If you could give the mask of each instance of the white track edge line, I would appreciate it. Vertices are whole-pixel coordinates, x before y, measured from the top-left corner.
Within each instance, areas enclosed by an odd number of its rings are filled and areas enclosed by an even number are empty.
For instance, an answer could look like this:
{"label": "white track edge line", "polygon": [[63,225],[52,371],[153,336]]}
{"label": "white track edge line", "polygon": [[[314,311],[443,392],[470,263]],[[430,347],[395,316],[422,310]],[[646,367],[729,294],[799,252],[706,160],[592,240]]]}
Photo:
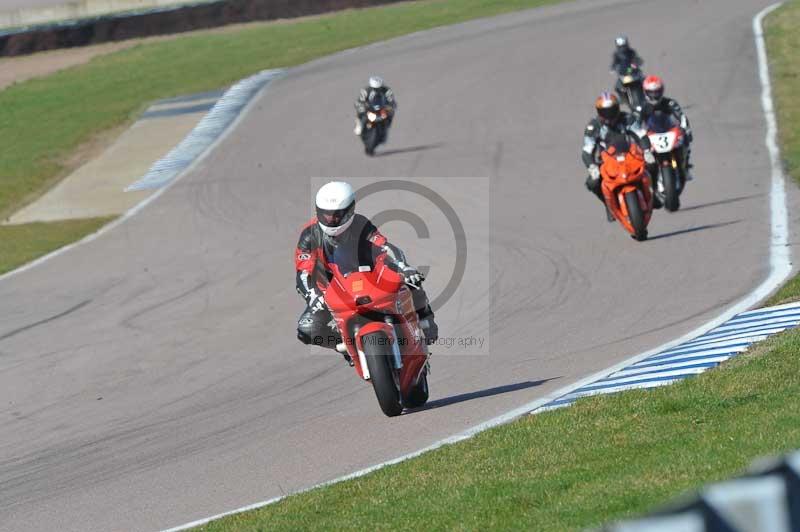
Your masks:
{"label": "white track edge line", "polygon": [[[96,231],[77,241],[55,250],[4,274],[0,275],[0,283],[14,276],[30,270],[54,258],[90,242],[111,231],[137,214],[157,199],[186,175],[190,173],[234,131],[240,122],[248,113],[251,107],[262,92],[268,88],[271,83],[279,79],[286,70],[280,69],[274,69],[276,76],[270,79],[257,91],[253,95],[237,116],[219,136],[183,170],[164,186],[158,189],[149,196],[131,208],[114,221],[105,225]],[[223,102],[239,84],[237,83],[227,91],[218,102]],[[250,77],[262,76],[271,70],[265,70]]]}
{"label": "white track edge line", "polygon": [[784,178],[780,158],[780,152],[777,142],[777,129],[772,99],[766,51],[763,38],[762,20],[765,16],[784,3],[779,2],[764,9],[753,18],[752,26],[756,43],[760,82],[762,87],[762,105],[767,126],[766,143],[770,156],[771,168],[770,207],[771,217],[770,274],[761,284],[741,300],[730,307],[717,317],[677,339],[635,356],[615,365],[555,391],[542,398],[536,400],[419,450],[319,484],[282,496],[276,497],[167,529],[161,532],[177,532],[200,526],[225,517],[268,506],[291,496],[363,476],[375,471],[410,459],[444,446],[468,439],[483,431],[508,423],[525,415],[534,413],[547,404],[576,390],[648,357],[697,337],[722,324],[738,314],[751,308],[773,292],[788,277],[792,270],[788,245],[788,219]]}

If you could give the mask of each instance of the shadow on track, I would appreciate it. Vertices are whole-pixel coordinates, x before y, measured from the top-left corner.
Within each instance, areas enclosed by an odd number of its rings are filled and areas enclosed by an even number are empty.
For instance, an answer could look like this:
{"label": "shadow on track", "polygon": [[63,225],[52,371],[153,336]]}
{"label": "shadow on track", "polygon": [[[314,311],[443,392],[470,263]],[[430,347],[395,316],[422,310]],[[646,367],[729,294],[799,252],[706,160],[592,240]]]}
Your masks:
{"label": "shadow on track", "polygon": [[498,395],[526,389],[539,386],[551,380],[557,379],[561,377],[554,377],[552,378],[534,381],[526,381],[513,384],[500,386],[477,391],[452,396],[431,401],[421,408],[411,410],[407,413],[419,412],[427,410],[439,408],[476,399]]}
{"label": "shadow on track", "polygon": [[728,204],[747,200],[764,196],[764,194],[754,194],[752,195],[740,196],[707,203],[703,204],[695,205],[687,207],[682,207],[679,212],[684,212],[715,206]]}
{"label": "shadow on track", "polygon": [[439,142],[431,144],[412,146],[404,148],[393,149],[381,151],[375,153],[375,157],[378,157],[394,155],[431,150],[441,148],[445,143]]}
{"label": "shadow on track", "polygon": [[699,226],[675,231],[654,236],[648,238],[647,241],[649,241],[666,238],[677,236],[684,234],[692,233],[705,230],[723,227],[740,223],[742,220],[733,220],[735,221],[724,222]]}

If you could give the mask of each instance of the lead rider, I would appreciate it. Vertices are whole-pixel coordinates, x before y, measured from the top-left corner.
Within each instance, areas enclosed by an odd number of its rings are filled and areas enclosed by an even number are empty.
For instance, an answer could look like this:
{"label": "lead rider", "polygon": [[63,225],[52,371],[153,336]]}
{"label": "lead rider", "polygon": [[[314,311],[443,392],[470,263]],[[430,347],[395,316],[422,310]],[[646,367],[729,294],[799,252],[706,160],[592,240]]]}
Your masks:
{"label": "lead rider", "polygon": [[371,265],[377,255],[386,254],[387,265],[402,274],[411,291],[422,329],[428,343],[434,343],[438,337],[438,327],[434,321],[434,315],[421,284],[425,277],[416,269],[408,265],[402,251],[387,240],[370,220],[355,212],[355,192],[350,184],[336,181],[325,184],[316,194],[316,216],[309,221],[302,230],[295,253],[296,287],[299,294],[305,299],[307,306],[298,321],[297,336],[301,342],[339,350],[351,364],[334,319],[325,302],[324,296],[332,274],[331,265],[336,264],[340,270],[357,271],[359,266]]}

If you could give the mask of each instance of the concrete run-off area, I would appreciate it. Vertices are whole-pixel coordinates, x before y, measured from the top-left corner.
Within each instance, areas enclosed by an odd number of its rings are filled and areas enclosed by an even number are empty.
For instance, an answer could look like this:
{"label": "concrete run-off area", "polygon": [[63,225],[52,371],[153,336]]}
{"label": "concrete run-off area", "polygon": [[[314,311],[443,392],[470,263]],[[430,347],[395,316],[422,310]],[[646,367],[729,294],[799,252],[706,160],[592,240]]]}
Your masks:
{"label": "concrete run-off area", "polygon": [[215,92],[162,101],[153,105],[101,155],[81,167],[36,201],[11,216],[7,223],[13,224],[106,216],[122,214],[150,195],[151,190],[124,191],[127,187],[148,173],[149,169],[190,133],[217,101],[222,93]]}

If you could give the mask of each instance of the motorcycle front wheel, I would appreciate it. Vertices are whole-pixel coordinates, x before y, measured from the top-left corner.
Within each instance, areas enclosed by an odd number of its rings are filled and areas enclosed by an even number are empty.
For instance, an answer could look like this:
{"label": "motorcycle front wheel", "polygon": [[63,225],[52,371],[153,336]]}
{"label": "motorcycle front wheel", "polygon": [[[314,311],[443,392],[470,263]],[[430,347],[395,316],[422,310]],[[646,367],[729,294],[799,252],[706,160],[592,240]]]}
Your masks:
{"label": "motorcycle front wheel", "polygon": [[667,211],[674,212],[680,209],[680,204],[677,180],[677,176],[672,167],[668,166],[662,166],[660,170],[662,182],[664,189],[664,205]]}
{"label": "motorcycle front wheel", "polygon": [[648,233],[646,227],[644,214],[641,208],[639,201],[638,193],[634,191],[626,193],[624,197],[630,222],[634,230],[633,238],[638,241],[643,241],[647,239]]}
{"label": "motorcycle front wheel", "polygon": [[403,407],[394,368],[392,364],[392,348],[388,337],[381,331],[363,336],[363,342],[366,361],[374,391],[381,409],[386,416],[393,417],[402,414]]}
{"label": "motorcycle front wheel", "polygon": [[642,86],[634,85],[628,88],[630,94],[628,103],[631,111],[639,111],[643,108],[644,102],[644,96]]}
{"label": "motorcycle front wheel", "polygon": [[376,148],[379,142],[379,133],[377,124],[365,130],[363,140],[365,149],[365,153],[369,156],[373,156]]}

